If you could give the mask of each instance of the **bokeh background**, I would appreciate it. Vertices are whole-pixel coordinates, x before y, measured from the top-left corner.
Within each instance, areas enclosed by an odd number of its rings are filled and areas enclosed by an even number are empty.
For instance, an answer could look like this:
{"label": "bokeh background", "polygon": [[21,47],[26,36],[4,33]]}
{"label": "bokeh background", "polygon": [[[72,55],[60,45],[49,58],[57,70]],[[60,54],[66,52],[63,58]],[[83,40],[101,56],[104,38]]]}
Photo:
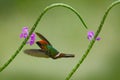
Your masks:
{"label": "bokeh background", "polygon": [[[23,40],[19,38],[20,32],[21,34],[22,27],[27,26],[30,28],[32,27],[38,17],[45,7],[53,3],[57,3],[57,2],[69,4],[79,12],[85,21],[89,28],[86,30],[75,14],[69,10],[65,8],[60,7],[54,8],[47,12],[42,19],[35,31],[42,33],[54,46],[57,49],[62,52],[75,54],[75,58],[53,60],[53,59],[38,58],[30,56],[27,55],[23,53],[23,50],[29,48],[40,48],[36,45],[30,46],[29,45],[25,45],[21,52],[17,55],[17,56],[10,64],[7,68],[0,73],[0,80],[64,80],[65,78],[75,65],[84,53],[88,46],[89,42],[86,37],[87,31],[91,30],[96,31],[104,13],[105,12],[107,7],[115,0],[0,0],[0,66],[1,66],[13,55],[16,50],[21,44]],[[85,60],[79,68],[72,77],[71,80],[120,80],[120,42],[119,44],[120,38],[119,36],[120,32],[120,5],[118,5],[112,9],[109,14],[105,22],[104,28],[102,30],[99,36],[102,38],[98,43],[98,40]],[[38,37],[37,40],[39,40]]]}

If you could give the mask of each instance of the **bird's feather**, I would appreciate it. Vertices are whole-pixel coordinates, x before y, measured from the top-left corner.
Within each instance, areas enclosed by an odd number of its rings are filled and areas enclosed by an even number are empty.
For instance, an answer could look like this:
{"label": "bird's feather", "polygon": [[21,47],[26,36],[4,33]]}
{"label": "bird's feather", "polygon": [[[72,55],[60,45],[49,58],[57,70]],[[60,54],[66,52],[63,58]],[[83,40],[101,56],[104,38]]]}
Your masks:
{"label": "bird's feather", "polygon": [[36,35],[41,39],[44,40],[51,46],[52,46],[50,42],[41,34],[37,32],[36,31]]}
{"label": "bird's feather", "polygon": [[27,49],[23,51],[25,52],[23,53],[25,53],[32,56],[39,57],[49,58],[49,55],[48,57],[47,52],[40,49]]}

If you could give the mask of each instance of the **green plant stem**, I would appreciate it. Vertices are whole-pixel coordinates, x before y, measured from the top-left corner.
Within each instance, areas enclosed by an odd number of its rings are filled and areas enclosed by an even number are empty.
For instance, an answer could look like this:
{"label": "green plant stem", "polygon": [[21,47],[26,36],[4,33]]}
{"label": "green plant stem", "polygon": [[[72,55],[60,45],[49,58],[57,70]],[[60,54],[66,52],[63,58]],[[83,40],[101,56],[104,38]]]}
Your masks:
{"label": "green plant stem", "polygon": [[45,13],[52,8],[62,6],[60,7],[64,7],[71,10],[71,11],[75,13],[83,24],[86,29],[87,27],[85,23],[79,14],[75,9],[70,6],[66,4],[60,3],[56,3],[54,4],[53,4],[45,8],[44,10],[40,15],[31,29],[29,33],[29,36],[24,40],[20,46],[16,51],[6,63],[0,68],[0,72],[4,70],[13,60],[18,54],[22,49],[28,40],[31,34],[33,33],[37,26],[39,22]]}
{"label": "green plant stem", "polygon": [[87,50],[85,52],[82,57],[75,66],[72,70],[68,75],[65,80],[69,80],[75,72],[80,66],[85,59],[92,48],[95,42],[95,40],[99,34],[102,29],[107,16],[110,10],[116,5],[120,3],[120,0],[113,2],[108,8],[105,13],[100,23],[100,25],[99,25],[94,37],[88,46]]}

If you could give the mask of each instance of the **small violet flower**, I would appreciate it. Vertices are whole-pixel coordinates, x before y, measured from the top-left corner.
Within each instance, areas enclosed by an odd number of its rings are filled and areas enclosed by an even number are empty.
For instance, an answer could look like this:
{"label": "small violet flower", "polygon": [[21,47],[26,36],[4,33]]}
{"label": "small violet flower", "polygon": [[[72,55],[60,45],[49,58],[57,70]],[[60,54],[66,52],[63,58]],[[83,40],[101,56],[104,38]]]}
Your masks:
{"label": "small violet flower", "polygon": [[[94,37],[94,32],[93,31],[89,31],[87,34],[87,37],[90,42]],[[97,37],[96,40],[98,41],[102,38],[99,37]]]}
{"label": "small violet flower", "polygon": [[36,37],[34,33],[32,33],[31,37],[30,35],[30,40],[27,42],[28,44],[33,45],[35,42]]}
{"label": "small violet flower", "polygon": [[[28,34],[29,34],[28,29],[27,27],[23,27],[22,32],[20,35],[20,38],[27,38]],[[34,33],[32,33],[31,37],[30,35],[30,40],[26,43],[32,45],[36,42],[35,41],[36,37]]]}
{"label": "small violet flower", "polygon": [[27,27],[23,27],[22,32],[20,35],[20,38],[27,38],[28,34],[28,28]]}

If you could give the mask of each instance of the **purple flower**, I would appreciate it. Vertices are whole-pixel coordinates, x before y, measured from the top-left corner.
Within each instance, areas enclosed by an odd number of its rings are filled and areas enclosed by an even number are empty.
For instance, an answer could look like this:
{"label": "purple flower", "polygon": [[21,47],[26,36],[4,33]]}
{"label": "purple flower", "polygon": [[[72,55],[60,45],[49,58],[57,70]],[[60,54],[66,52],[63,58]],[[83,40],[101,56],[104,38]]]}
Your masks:
{"label": "purple flower", "polygon": [[34,33],[32,33],[31,37],[30,35],[30,40],[26,43],[32,45],[36,42],[35,41],[36,37]]}
{"label": "purple flower", "polygon": [[102,39],[99,37],[96,38],[97,42],[98,41]]}
{"label": "purple flower", "polygon": [[[20,38],[27,38],[27,37],[29,33],[28,31],[28,27],[23,27],[22,32],[20,35]],[[26,43],[32,45],[36,42],[35,41],[36,37],[34,33],[32,33],[32,35],[30,37],[29,41]]]}
{"label": "purple flower", "polygon": [[93,31],[89,31],[87,34],[87,36],[88,40],[92,40],[92,39],[94,36],[94,32]]}
{"label": "purple flower", "polygon": [[[94,37],[94,32],[93,31],[89,31],[87,34],[88,41],[89,39],[91,41]],[[96,40],[98,41],[102,38],[99,37],[97,37]]]}
{"label": "purple flower", "polygon": [[20,38],[27,38],[28,34],[28,28],[27,27],[23,27],[22,32],[20,35]]}

